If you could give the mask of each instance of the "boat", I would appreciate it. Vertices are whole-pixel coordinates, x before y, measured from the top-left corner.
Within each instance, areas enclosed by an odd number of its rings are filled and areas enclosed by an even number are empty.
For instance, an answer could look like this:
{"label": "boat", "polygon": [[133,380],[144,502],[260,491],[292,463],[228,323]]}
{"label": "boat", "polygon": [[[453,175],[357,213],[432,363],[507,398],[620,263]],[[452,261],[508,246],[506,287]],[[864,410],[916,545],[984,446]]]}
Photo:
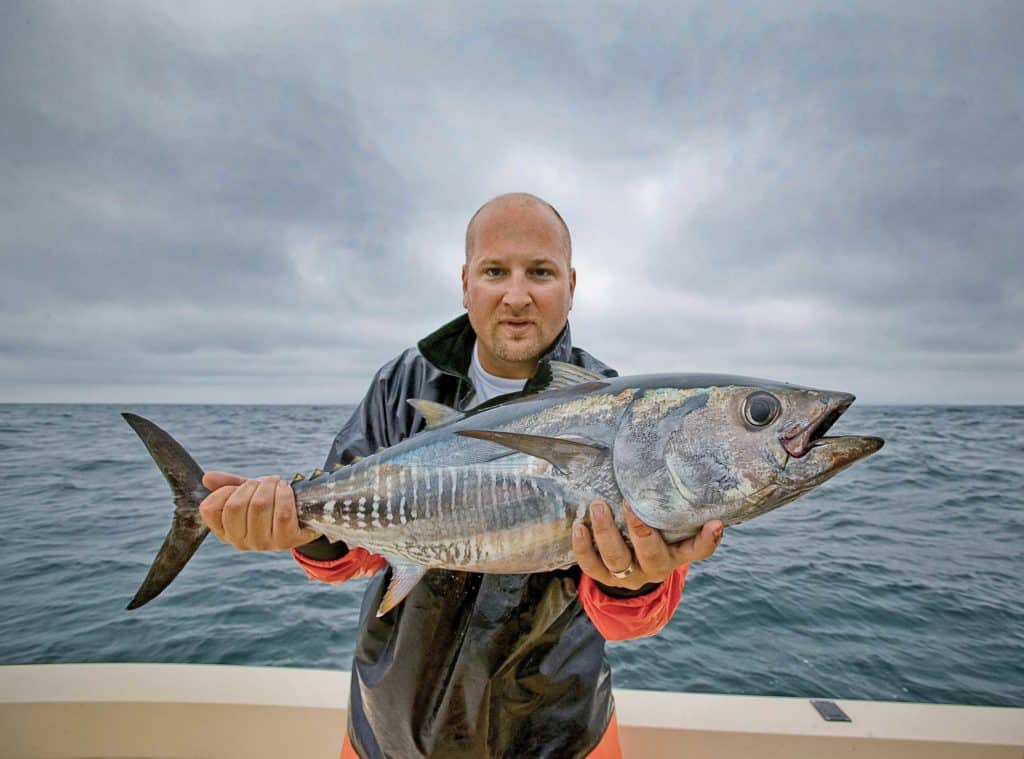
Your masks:
{"label": "boat", "polygon": [[[345,729],[350,673],[335,670],[186,664],[85,663],[0,666],[0,757],[63,759],[209,757],[217,759],[337,758]],[[830,701],[849,721],[826,721],[809,698],[681,693],[618,689],[614,691],[625,759],[703,758],[814,759],[847,755],[875,759],[1024,759],[1024,708],[840,700]]]}

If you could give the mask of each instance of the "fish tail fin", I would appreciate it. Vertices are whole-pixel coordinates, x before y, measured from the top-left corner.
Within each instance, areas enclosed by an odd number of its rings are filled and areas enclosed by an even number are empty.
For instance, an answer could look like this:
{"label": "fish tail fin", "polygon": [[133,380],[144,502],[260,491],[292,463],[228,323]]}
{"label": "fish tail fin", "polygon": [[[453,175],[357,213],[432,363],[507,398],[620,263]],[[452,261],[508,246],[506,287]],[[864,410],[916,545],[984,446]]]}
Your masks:
{"label": "fish tail fin", "polygon": [[161,593],[174,579],[198,548],[209,531],[199,515],[199,503],[211,492],[202,485],[203,471],[179,443],[165,431],[145,418],[129,413],[122,413],[123,417],[144,443],[169,484],[174,495],[175,509],[172,525],[144,581],[127,607],[130,611],[142,606]]}

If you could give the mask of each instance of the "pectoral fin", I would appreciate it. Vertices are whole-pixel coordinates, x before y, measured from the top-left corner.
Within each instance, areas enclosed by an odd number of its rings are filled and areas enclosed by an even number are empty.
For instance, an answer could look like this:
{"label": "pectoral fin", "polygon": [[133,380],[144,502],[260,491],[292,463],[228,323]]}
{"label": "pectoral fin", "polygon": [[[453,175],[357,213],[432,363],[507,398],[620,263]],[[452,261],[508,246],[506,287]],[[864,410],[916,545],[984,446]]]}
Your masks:
{"label": "pectoral fin", "polygon": [[567,439],[534,435],[487,430],[460,430],[456,434],[499,444],[507,447],[548,461],[566,475],[597,463],[607,452],[607,448]]}
{"label": "pectoral fin", "polygon": [[392,564],[392,574],[389,586],[383,597],[376,616],[381,617],[395,607],[404,600],[427,571],[425,567],[413,564]]}

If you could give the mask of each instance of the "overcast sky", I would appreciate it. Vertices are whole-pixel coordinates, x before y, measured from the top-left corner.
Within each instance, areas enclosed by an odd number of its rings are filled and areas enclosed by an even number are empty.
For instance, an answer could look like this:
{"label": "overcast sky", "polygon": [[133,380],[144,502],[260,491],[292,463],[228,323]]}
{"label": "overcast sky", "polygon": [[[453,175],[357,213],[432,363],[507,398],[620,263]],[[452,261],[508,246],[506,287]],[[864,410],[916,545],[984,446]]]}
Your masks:
{"label": "overcast sky", "polygon": [[503,191],[530,191],[552,201],[572,228],[579,287],[571,320],[575,341],[625,374],[658,371],[726,371],[854,392],[865,402],[1024,403],[1024,8],[1019,2],[607,3],[108,3],[6,2],[0,33],[0,315],[0,401],[343,403],[357,401],[377,366],[460,312],[459,272],[465,223],[480,204]]}

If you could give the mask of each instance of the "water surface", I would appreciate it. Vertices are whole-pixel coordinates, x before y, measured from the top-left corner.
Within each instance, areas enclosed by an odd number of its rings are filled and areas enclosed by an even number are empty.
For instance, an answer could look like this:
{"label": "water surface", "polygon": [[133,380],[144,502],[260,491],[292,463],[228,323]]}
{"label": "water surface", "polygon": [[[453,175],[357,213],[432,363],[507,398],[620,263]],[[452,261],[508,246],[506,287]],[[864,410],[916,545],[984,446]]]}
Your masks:
{"label": "water surface", "polygon": [[[679,610],[667,628],[654,638],[609,645],[616,686],[663,690],[1024,706],[1024,407],[854,407],[833,431],[882,435],[887,447],[800,501],[729,531],[714,558],[693,566]],[[309,581],[287,554],[239,553],[210,539],[164,595],[135,613],[124,611],[168,529],[171,511],[169,491],[139,440],[118,415],[126,409],[147,416],[175,435],[204,467],[252,474],[305,472],[320,464],[351,406],[204,406],[0,405],[0,663],[103,662],[185,662],[349,668],[364,580],[333,587]]]}

